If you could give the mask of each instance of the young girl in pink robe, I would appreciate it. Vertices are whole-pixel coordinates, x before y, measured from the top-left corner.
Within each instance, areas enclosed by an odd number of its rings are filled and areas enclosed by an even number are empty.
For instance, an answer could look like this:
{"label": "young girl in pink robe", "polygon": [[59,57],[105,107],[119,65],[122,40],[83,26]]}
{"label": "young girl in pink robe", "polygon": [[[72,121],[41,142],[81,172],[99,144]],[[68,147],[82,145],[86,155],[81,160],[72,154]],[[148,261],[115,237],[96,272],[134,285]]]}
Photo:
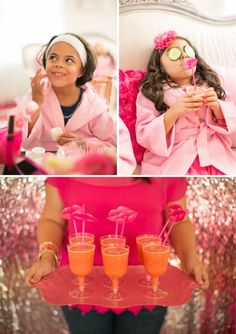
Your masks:
{"label": "young girl in pink robe", "polygon": [[[149,60],[146,77],[140,82],[141,91],[137,97],[137,113],[136,134],[138,143],[146,148],[141,168],[141,174],[154,175],[215,174],[227,174],[231,175],[236,173],[236,155],[231,148],[232,145],[230,135],[236,132],[236,106],[227,99],[217,74],[207,65],[189,41],[185,38],[177,36],[175,32],[171,31],[155,37],[155,47]],[[192,69],[185,69],[183,63],[188,58],[192,58],[198,61],[196,66]],[[192,84],[196,78],[197,87],[201,87],[201,92],[196,92]]]}
{"label": "young girl in pink robe", "polygon": [[[114,122],[107,111],[108,107],[105,101],[92,89],[84,85],[92,79],[96,64],[96,60],[87,42],[80,37],[74,34],[64,34],[53,37],[47,45],[42,56],[42,63],[45,69],[46,73],[41,69],[38,70],[34,78],[31,79],[32,92],[18,103],[20,108],[25,108],[27,104],[31,99],[37,103],[39,107],[34,113],[24,130],[23,145],[24,149],[30,149],[35,146],[43,146],[47,151],[57,151],[58,145],[62,145],[78,139],[94,138],[105,143],[116,145],[116,131]],[[55,142],[52,138],[50,130],[56,127],[61,129]]]}
{"label": "young girl in pink robe", "polygon": [[134,173],[136,166],[136,161],[133,150],[129,131],[125,124],[122,120],[123,119],[119,118],[119,153],[118,174],[121,175],[131,175]]}

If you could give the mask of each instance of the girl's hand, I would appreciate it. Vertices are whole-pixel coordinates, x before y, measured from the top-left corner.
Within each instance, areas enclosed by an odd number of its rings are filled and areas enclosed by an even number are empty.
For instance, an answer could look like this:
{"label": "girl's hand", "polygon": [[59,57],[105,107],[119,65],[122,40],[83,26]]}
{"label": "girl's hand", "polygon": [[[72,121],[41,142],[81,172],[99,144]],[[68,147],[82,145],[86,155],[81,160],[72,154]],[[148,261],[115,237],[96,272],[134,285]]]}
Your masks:
{"label": "girl's hand", "polygon": [[31,78],[32,97],[33,102],[34,101],[40,105],[44,102],[44,90],[45,82],[44,82],[41,80],[47,76],[47,75],[42,73],[42,71],[40,68],[36,73],[35,77]]}
{"label": "girl's hand", "polygon": [[44,253],[40,259],[33,264],[31,268],[27,271],[26,277],[26,281],[27,285],[30,285],[36,283],[42,279],[40,278],[42,278],[47,275],[51,272],[56,268],[56,265],[55,260],[52,254],[48,253]]}
{"label": "girl's hand", "polygon": [[206,268],[201,262],[196,255],[194,258],[186,260],[182,260],[182,268],[184,272],[193,276],[195,280],[200,286],[200,288],[205,289],[207,289],[209,286],[209,282],[207,269]]}
{"label": "girl's hand", "polygon": [[57,141],[57,142],[59,145],[63,145],[71,142],[77,139],[78,139],[74,134],[70,133],[62,133],[64,134],[60,135]]}
{"label": "girl's hand", "polygon": [[181,96],[173,106],[169,109],[171,112],[176,114],[177,118],[187,113],[192,112],[198,113],[201,109],[203,106],[203,97],[199,95],[195,95],[197,94],[193,91],[191,91]]}
{"label": "girl's hand", "polygon": [[203,95],[204,103],[206,105],[212,109],[214,113],[216,113],[220,111],[220,106],[218,101],[218,97],[216,93],[212,87],[211,87],[206,90],[205,91]]}

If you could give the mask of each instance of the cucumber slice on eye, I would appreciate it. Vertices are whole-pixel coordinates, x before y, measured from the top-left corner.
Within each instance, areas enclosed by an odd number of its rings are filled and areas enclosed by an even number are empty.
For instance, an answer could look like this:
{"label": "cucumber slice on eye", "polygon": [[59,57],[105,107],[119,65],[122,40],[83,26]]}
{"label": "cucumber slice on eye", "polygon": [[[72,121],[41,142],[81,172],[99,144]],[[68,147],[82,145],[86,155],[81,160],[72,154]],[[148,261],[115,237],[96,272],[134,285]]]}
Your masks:
{"label": "cucumber slice on eye", "polygon": [[187,46],[184,46],[184,51],[189,58],[195,58],[195,52],[193,48],[189,45],[185,45]]}
{"label": "cucumber slice on eye", "polygon": [[175,47],[174,47],[170,49],[169,48],[168,55],[169,59],[174,61],[180,58],[181,54],[181,50],[179,48]]}

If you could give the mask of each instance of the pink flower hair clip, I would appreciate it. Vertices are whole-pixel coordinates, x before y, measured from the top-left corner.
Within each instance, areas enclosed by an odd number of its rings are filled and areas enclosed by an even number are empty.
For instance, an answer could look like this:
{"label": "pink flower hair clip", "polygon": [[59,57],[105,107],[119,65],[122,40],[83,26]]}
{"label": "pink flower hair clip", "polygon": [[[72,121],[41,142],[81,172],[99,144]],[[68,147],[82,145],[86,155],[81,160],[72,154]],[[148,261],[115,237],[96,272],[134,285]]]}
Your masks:
{"label": "pink flower hair clip", "polygon": [[169,32],[165,32],[156,36],[154,40],[154,48],[157,49],[164,49],[177,37],[177,33],[174,31],[167,31]]}

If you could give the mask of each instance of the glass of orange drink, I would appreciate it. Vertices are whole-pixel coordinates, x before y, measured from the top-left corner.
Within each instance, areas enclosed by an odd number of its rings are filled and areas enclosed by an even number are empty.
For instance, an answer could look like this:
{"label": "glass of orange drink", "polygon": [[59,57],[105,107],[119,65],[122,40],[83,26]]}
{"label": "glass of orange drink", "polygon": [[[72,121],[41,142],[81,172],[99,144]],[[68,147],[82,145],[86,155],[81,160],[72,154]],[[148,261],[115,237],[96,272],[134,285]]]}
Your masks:
{"label": "glass of orange drink", "polygon": [[[74,244],[82,244],[83,242],[86,243],[90,244],[94,244],[95,237],[94,234],[90,233],[84,233],[84,239],[81,232],[76,234],[72,234],[74,235],[69,236],[69,242],[71,245]],[[90,277],[86,277],[85,279],[85,283],[86,285],[92,283],[93,281],[94,280]],[[79,281],[78,277],[74,277],[73,280],[74,284],[79,285]]]}
{"label": "glass of orange drink", "polygon": [[[76,233],[78,234],[74,234],[70,236],[69,235],[69,240],[70,244],[82,243],[83,242],[83,238],[82,233]],[[88,243],[93,244],[94,242],[95,237],[94,234],[90,233],[84,233],[84,243]]]}
{"label": "glass of orange drink", "polygon": [[100,237],[100,239],[101,251],[104,248],[111,246],[125,246],[126,242],[126,238],[127,237],[118,235],[114,235],[110,234],[112,235],[105,235]]}
{"label": "glass of orange drink", "polygon": [[151,276],[152,280],[152,287],[145,292],[145,296],[152,298],[162,298],[167,296],[167,291],[162,290],[158,287],[159,277],[165,273],[167,269],[170,250],[169,246],[158,243],[153,242],[151,243],[143,245],[143,257],[144,267],[147,274]]}
{"label": "glass of orange drink", "polygon": [[[156,242],[161,244],[161,240],[159,236],[155,234],[141,234],[143,235],[138,235],[136,238],[137,251],[139,260],[141,264],[145,264],[143,262],[143,247],[144,245],[152,242]],[[151,277],[147,274],[146,273],[146,277],[139,279],[138,282],[141,286],[148,287],[152,285],[151,281],[152,281]]]}
{"label": "glass of orange drink", "polygon": [[93,265],[95,249],[95,245],[86,243],[81,244],[77,243],[77,244],[68,245],[67,247],[68,251],[69,261],[71,271],[76,277],[79,283],[79,288],[70,292],[70,295],[75,298],[86,298],[90,296],[93,291],[85,286],[85,279],[87,275],[91,272]]}
{"label": "glass of orange drink", "polygon": [[126,246],[113,246],[107,247],[102,249],[102,253],[103,265],[105,273],[112,281],[112,290],[107,290],[104,295],[104,298],[114,302],[122,300],[128,296],[127,290],[119,288],[119,280],[124,277],[127,271],[128,266],[129,246],[125,245]]}
{"label": "glass of orange drink", "polygon": [[[105,236],[101,236],[100,239],[101,250],[104,248],[112,246],[114,247],[119,246],[125,246],[126,242],[126,238],[125,236],[115,235],[103,235]],[[112,282],[110,278],[109,277],[105,277],[101,282],[102,286],[109,288],[112,288]],[[121,278],[119,281],[119,285],[120,287],[124,285],[125,281]]]}

